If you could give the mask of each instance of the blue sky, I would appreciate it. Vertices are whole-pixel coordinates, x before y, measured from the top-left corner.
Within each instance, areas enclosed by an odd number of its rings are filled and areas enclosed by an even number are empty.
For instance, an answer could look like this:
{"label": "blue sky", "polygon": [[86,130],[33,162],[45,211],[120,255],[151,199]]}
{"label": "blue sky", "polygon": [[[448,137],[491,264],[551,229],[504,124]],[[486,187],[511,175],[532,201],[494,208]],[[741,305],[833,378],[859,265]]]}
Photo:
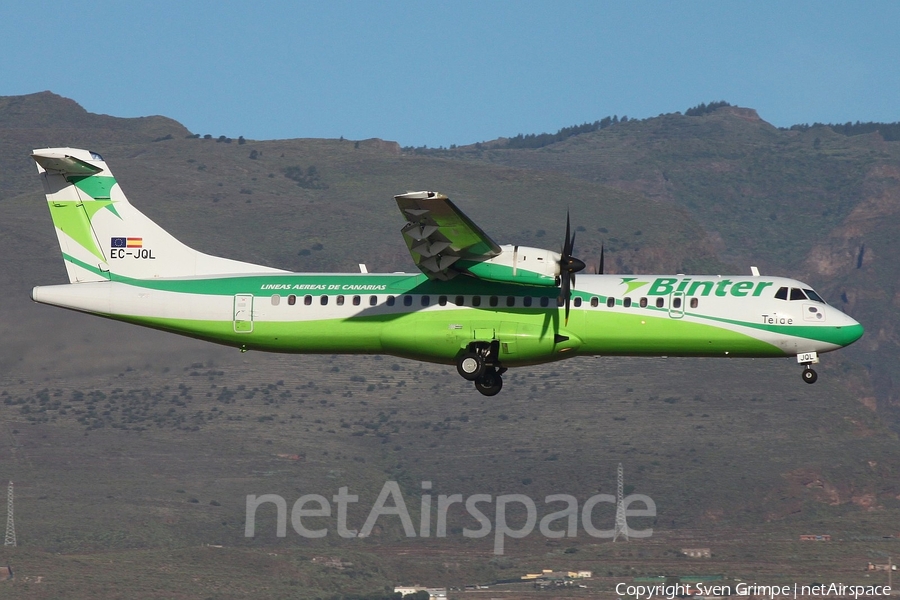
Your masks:
{"label": "blue sky", "polygon": [[90,111],[124,117],[160,114],[176,119],[195,133],[264,139],[307,137],[384,138],[412,146],[466,144],[521,133],[555,132],[559,128],[612,115],[644,118],[718,100],[757,109],[763,119],[781,127],[803,122],[900,121],[900,2],[673,2],[395,1],[259,2],[143,1],[70,3],[50,0],[43,2],[7,2],[0,9],[0,95],[18,95],[48,90],[73,99]]}

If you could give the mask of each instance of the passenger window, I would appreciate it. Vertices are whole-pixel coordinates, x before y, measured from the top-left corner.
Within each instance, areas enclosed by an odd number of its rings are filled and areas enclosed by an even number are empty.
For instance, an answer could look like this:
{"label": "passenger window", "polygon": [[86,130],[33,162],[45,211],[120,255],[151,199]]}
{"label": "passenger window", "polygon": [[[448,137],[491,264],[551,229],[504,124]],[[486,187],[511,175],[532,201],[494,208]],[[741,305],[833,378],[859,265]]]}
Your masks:
{"label": "passenger window", "polygon": [[665,302],[663,297],[658,297],[656,300],[656,307],[659,308],[663,308]]}
{"label": "passenger window", "polygon": [[477,307],[481,305],[481,297],[479,296],[473,296],[472,299],[472,305],[473,307]]}
{"label": "passenger window", "polygon": [[573,302],[573,305],[576,307],[580,307],[582,304],[582,298],[578,297],[576,297]]}
{"label": "passenger window", "polygon": [[274,306],[278,306],[280,303],[280,295],[276,294],[275,294],[271,296],[271,304]]}
{"label": "passenger window", "polygon": [[356,306],[360,305],[361,301],[361,297],[357,295],[354,295],[352,299],[352,303],[355,307]]}
{"label": "passenger window", "polygon": [[698,308],[699,303],[698,298],[695,297],[690,299],[690,306],[693,310],[694,309]]}
{"label": "passenger window", "polygon": [[639,306],[642,308],[646,308],[648,304],[648,301],[646,297],[642,297],[639,301]]}
{"label": "passenger window", "polygon": [[455,301],[455,305],[458,306],[464,306],[464,296],[456,296]]}
{"label": "passenger window", "polygon": [[541,307],[548,307],[549,305],[549,298],[545,297],[541,297],[539,302]]}
{"label": "passenger window", "polygon": [[782,287],[776,292],[775,297],[776,299],[785,300],[787,300],[788,291],[788,287]]}
{"label": "passenger window", "polygon": [[627,297],[623,299],[623,306],[627,308],[630,307],[631,307],[632,302],[630,297]]}
{"label": "passenger window", "polygon": [[615,307],[615,298],[613,297],[608,297],[606,303],[607,307],[611,308]]}
{"label": "passenger window", "polygon": [[376,306],[377,304],[377,297],[376,295],[372,295],[369,299],[369,305],[372,306]]}
{"label": "passenger window", "polygon": [[320,304],[324,306],[328,304],[328,296],[326,295],[322,295],[320,298]]}
{"label": "passenger window", "polygon": [[421,298],[421,305],[424,306],[429,306],[430,302],[430,296],[424,294]]}
{"label": "passenger window", "polygon": [[[304,296],[304,305],[311,305],[313,300],[311,295],[308,295]],[[291,303],[289,297],[289,303],[293,304]]]}
{"label": "passenger window", "polygon": [[674,300],[672,305],[674,309],[680,309],[682,305],[682,300],[680,297],[676,297],[672,299]]}
{"label": "passenger window", "polygon": [[791,288],[790,301],[801,300],[805,300],[806,296],[802,290],[798,288]]}
{"label": "passenger window", "polygon": [[388,295],[386,301],[387,306],[394,306],[395,304],[395,298],[396,297]]}
{"label": "passenger window", "polygon": [[523,297],[523,306],[526,307],[530,307],[532,306],[533,298],[529,296],[525,296],[527,297]]}
{"label": "passenger window", "polygon": [[516,298],[513,296],[508,296],[506,300],[506,306],[509,307],[514,307]]}
{"label": "passenger window", "polygon": [[448,300],[447,296],[439,296],[439,298],[438,302],[440,306],[446,306]]}
{"label": "passenger window", "polygon": [[595,308],[599,306],[599,298],[597,297],[592,297],[590,302],[590,306]]}
{"label": "passenger window", "polygon": [[296,296],[292,294],[288,296],[288,304],[292,306],[296,304]]}
{"label": "passenger window", "polygon": [[810,300],[817,301],[817,302],[826,303],[814,290],[804,288],[804,291]]}
{"label": "passenger window", "polygon": [[565,303],[563,298],[562,296],[558,296],[556,299],[557,306],[560,307],[564,306]]}
{"label": "passenger window", "polygon": [[412,304],[412,300],[413,300],[411,295],[405,295],[403,298],[403,302],[404,306],[411,306]]}
{"label": "passenger window", "polygon": [[336,303],[337,305],[342,306],[344,303],[345,299],[343,295],[338,295],[336,298]]}
{"label": "passenger window", "polygon": [[497,296],[491,296],[489,300],[489,305],[492,307],[496,307],[498,304],[499,300]]}

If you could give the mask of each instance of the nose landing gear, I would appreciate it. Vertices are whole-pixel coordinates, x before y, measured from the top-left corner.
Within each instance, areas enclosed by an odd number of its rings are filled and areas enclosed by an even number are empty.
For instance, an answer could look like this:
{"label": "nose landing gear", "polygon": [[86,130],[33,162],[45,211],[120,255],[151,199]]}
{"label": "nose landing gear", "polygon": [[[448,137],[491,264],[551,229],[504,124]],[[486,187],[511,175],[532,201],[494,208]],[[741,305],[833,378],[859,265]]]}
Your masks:
{"label": "nose landing gear", "polygon": [[494,396],[500,392],[503,384],[502,375],[507,369],[500,364],[498,356],[499,352],[499,344],[496,340],[489,343],[485,342],[473,342],[457,359],[457,370],[464,379],[474,382],[475,388],[482,394],[486,396]]}
{"label": "nose landing gear", "polygon": [[818,377],[816,371],[812,369],[808,364],[804,370],[803,369],[802,375],[803,381],[809,384],[812,384],[816,382]]}
{"label": "nose landing gear", "polygon": [[797,362],[805,367],[802,373],[802,378],[805,383],[812,384],[816,382],[818,377],[816,371],[812,369],[811,365],[820,362],[816,352],[805,352],[797,355]]}

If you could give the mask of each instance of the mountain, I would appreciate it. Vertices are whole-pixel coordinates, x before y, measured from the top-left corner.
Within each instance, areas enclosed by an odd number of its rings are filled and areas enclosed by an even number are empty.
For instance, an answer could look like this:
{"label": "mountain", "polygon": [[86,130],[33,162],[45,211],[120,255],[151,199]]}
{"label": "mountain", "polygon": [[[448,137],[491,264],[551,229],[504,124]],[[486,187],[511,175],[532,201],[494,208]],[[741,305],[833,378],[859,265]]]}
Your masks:
{"label": "mountain", "polygon": [[[493,143],[440,153],[469,160],[569,176],[640,195],[654,202],[654,207],[674,207],[684,210],[716,251],[716,258],[744,273],[755,264],[765,273],[792,276],[811,283],[832,303],[856,318],[867,327],[868,335],[842,355],[865,368],[865,383],[853,377],[852,390],[889,417],[896,427],[900,420],[898,321],[900,268],[895,240],[900,227],[900,142],[884,140],[877,131],[864,135],[842,135],[825,125],[784,131],[764,122],[753,109],[725,106],[700,116],[672,114],[644,120],[631,120],[538,149],[506,150]],[[611,250],[618,251],[612,263],[627,269],[635,267],[631,243],[610,234]],[[683,270],[715,272],[689,254],[679,256]],[[662,270],[669,265],[637,264],[641,270]]]}
{"label": "mountain", "polygon": [[[448,150],[407,150],[384,140],[255,140],[199,137],[165,116],[125,119],[88,113],[73,101],[45,92],[0,99],[0,289],[5,291],[0,320],[0,476],[15,480],[19,549],[0,548],[0,564],[13,564],[17,597],[142,597],[324,597],[381,592],[395,582],[458,585],[513,578],[545,568],[593,570],[590,594],[639,575],[719,573],[770,584],[829,576],[862,583],[864,562],[891,553],[900,506],[897,394],[897,259],[894,244],[900,200],[900,144],[873,133],[848,137],[822,125],[793,131],[771,127],[751,109],[723,106],[697,116],[674,114],[610,124],[539,148],[507,148],[502,140]],[[40,146],[87,147],[104,155],[132,203],[178,237],[202,251],[298,271],[354,271],[362,261],[373,271],[412,270],[393,194],[428,188],[446,193],[497,241],[556,248],[562,241],[567,209],[578,232],[576,253],[592,263],[605,243],[608,271],[747,273],[750,266],[803,279],[866,326],[866,336],[851,348],[824,356],[819,384],[804,385],[793,360],[585,359],[510,371],[502,395],[489,399],[474,394],[452,369],[386,357],[284,356],[247,353],[30,303],[29,288],[66,279],[30,150]],[[344,485],[361,499],[348,513],[359,528],[385,481],[397,481],[418,525],[424,480],[432,483],[432,495],[525,494],[543,506],[546,495],[615,493],[617,464],[624,464],[626,489],[653,498],[658,515],[633,524],[654,529],[652,538],[614,544],[588,536],[580,524],[577,537],[508,539],[506,555],[493,555],[493,536],[471,540],[460,533],[478,525],[458,510],[449,512],[446,538],[407,538],[397,518],[385,517],[369,538],[342,539],[327,518],[309,521],[332,530],[323,540],[276,535],[272,506],[259,510],[256,537],[245,536],[247,495],[279,494],[291,506],[303,493],[332,497]],[[714,553],[705,563],[686,558],[680,548],[704,546]],[[833,545],[805,544],[798,535],[831,533]],[[595,526],[612,526],[614,511],[599,507]]]}

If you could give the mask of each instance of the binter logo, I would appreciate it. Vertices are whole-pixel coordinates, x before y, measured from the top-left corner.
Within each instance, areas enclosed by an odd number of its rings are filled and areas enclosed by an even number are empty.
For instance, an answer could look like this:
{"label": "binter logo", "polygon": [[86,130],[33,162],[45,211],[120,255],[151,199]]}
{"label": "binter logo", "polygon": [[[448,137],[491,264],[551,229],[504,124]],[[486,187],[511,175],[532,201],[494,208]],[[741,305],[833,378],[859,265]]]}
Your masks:
{"label": "binter logo", "polygon": [[622,278],[622,285],[628,286],[624,294],[627,295],[644,286],[650,285],[645,293],[649,296],[665,296],[677,292],[689,297],[696,296],[706,297],[708,296],[759,297],[767,287],[772,286],[773,282],[768,282],[756,280],[745,280],[741,281],[729,279],[707,280],[694,280],[690,277],[680,278],[663,278],[655,278],[652,283],[647,281],[638,281],[634,278]]}

